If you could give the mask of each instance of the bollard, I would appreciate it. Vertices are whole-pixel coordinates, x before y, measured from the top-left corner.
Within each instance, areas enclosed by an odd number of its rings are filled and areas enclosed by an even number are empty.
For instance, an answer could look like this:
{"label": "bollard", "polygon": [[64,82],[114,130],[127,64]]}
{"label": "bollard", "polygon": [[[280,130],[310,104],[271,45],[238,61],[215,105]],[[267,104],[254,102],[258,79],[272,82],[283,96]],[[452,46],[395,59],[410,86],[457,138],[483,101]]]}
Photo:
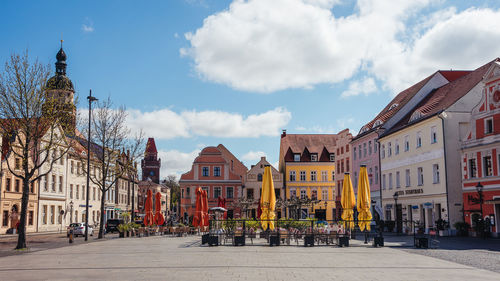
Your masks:
{"label": "bollard", "polygon": [[73,243],[73,239],[74,241],[73,236],[73,231],[74,230],[70,229],[69,238],[69,243]]}

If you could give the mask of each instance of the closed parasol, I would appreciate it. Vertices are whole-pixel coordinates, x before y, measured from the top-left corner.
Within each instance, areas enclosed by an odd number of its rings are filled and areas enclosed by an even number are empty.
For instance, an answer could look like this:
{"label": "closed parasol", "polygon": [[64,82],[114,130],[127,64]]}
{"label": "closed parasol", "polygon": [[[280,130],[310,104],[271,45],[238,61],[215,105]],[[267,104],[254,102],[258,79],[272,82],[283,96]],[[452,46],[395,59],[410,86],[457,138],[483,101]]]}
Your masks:
{"label": "closed parasol", "polygon": [[150,190],[147,191],[147,196],[145,204],[145,216],[143,221],[145,226],[151,226],[153,223],[154,218],[153,213],[153,198],[152,191]]}
{"label": "closed parasol", "polygon": [[165,219],[162,213],[161,212],[161,199],[162,199],[160,191],[155,194],[155,209],[154,220],[154,224],[159,225],[163,225],[165,221]]}

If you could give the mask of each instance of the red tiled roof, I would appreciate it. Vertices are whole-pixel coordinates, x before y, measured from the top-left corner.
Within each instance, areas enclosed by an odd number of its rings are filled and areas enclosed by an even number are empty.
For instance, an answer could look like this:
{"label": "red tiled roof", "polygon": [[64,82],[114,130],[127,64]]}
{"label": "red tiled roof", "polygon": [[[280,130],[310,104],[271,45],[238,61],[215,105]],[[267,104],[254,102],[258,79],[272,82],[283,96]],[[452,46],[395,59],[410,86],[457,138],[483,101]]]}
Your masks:
{"label": "red tiled roof", "polygon": [[447,71],[441,70],[439,71],[437,71],[441,74],[450,82],[452,82],[461,77],[473,71],[467,70],[460,71],[454,70]]}
{"label": "red tiled roof", "polygon": [[422,116],[413,122],[417,122],[424,118],[434,115],[448,108],[465,95],[475,86],[480,82],[492,63],[498,60],[498,58],[457,79],[435,90],[429,94],[411,111],[391,129],[382,135],[387,135],[406,127],[410,122],[409,121],[414,112],[419,112]]}
{"label": "red tiled roof", "polygon": [[325,147],[328,151],[333,152],[336,148],[336,143],[338,136],[335,134],[286,134],[286,136],[282,137],[280,147],[285,153],[290,148],[293,152],[298,153],[302,153],[306,147],[310,153],[316,153],[320,154]]}
{"label": "red tiled roof", "polygon": [[148,140],[146,146],[146,154],[157,154],[157,149],[155,143],[154,138],[148,138]]}

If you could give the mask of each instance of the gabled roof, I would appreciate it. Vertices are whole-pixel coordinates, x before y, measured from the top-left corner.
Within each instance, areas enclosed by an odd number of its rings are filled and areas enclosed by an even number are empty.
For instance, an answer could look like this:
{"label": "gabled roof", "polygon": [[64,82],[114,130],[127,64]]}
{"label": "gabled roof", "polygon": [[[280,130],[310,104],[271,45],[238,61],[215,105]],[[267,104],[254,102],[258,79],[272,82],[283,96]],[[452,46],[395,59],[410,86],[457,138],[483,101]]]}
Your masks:
{"label": "gabled roof", "polygon": [[[476,69],[433,91],[429,94],[411,111],[394,126],[383,134],[381,136],[385,136],[404,128],[412,124],[417,123],[423,120],[440,113],[441,112],[451,106],[470,91],[473,87],[480,83],[489,67],[495,61],[492,61]],[[413,115],[415,120],[411,120]]]}
{"label": "gabled roof", "polygon": [[335,134],[287,134],[281,138],[280,149],[286,152],[289,147],[294,153],[298,153],[302,154],[306,149],[310,153],[318,153],[319,156],[325,147],[329,152],[334,152],[336,147],[337,135]]}
{"label": "gabled roof", "polygon": [[146,145],[145,154],[148,155],[153,154],[151,155],[156,155],[157,153],[157,149],[156,147],[154,138],[148,138],[147,144]]}

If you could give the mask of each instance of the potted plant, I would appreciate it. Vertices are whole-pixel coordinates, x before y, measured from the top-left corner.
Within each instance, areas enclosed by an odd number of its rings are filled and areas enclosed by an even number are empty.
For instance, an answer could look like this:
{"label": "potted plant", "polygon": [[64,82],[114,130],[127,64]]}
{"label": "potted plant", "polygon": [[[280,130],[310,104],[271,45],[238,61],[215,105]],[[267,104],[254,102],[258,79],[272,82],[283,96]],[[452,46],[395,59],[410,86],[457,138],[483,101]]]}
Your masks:
{"label": "potted plant", "polygon": [[128,225],[126,224],[119,224],[117,228],[118,228],[119,234],[119,238],[124,238],[125,236],[125,232],[128,231]]}
{"label": "potted plant", "polygon": [[456,222],[453,226],[456,228],[457,232],[457,236],[467,236],[468,234],[469,228],[470,230],[470,225],[468,223],[464,222]]}
{"label": "potted plant", "polygon": [[449,236],[449,225],[447,221],[442,219],[438,219],[435,223],[436,223],[437,230],[439,231],[439,236]]}

